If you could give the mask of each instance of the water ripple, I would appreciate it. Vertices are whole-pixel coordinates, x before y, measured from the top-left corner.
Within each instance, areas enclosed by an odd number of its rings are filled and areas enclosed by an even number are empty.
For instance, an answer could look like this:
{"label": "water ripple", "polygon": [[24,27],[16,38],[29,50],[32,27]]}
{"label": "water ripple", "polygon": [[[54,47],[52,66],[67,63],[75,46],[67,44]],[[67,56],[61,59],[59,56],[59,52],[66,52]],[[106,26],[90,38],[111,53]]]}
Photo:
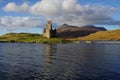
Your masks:
{"label": "water ripple", "polygon": [[116,44],[51,44],[53,45],[46,44],[26,43],[0,43],[0,80],[120,80],[120,62],[119,64],[120,59],[119,52],[120,54],[119,48],[120,50],[120,45]]}

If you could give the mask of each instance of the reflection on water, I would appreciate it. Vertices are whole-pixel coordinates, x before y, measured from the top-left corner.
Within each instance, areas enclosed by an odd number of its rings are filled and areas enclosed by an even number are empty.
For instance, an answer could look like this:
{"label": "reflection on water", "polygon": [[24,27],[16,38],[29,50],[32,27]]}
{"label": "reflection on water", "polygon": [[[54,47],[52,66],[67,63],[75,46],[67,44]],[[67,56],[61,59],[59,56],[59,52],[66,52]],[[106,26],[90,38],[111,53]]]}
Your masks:
{"label": "reflection on water", "polygon": [[51,61],[50,56],[57,53],[56,52],[57,47],[54,43],[54,45],[46,44],[44,46],[44,51],[45,49],[44,53],[47,66],[48,65],[49,65]]}
{"label": "reflection on water", "polygon": [[52,63],[50,62],[52,62],[51,57],[52,54],[56,53],[56,45],[45,44],[44,46],[44,50],[45,60],[45,72],[44,70],[45,74],[45,79],[51,79],[51,74],[50,71],[51,73],[51,68],[50,68]]}
{"label": "reflection on water", "polygon": [[0,80],[120,80],[120,49],[120,45],[118,44],[51,44],[53,45],[48,44],[44,44],[26,43],[0,43]]}

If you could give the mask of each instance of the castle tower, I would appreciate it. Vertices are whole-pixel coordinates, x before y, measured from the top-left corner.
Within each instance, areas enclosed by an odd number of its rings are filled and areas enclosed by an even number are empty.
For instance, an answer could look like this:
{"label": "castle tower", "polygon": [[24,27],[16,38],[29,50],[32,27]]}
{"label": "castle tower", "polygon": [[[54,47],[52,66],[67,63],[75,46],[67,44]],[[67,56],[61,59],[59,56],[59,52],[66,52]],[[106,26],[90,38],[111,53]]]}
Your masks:
{"label": "castle tower", "polygon": [[43,31],[43,37],[50,38],[56,37],[56,29],[53,30],[52,27],[52,22],[51,21],[47,21],[46,25]]}

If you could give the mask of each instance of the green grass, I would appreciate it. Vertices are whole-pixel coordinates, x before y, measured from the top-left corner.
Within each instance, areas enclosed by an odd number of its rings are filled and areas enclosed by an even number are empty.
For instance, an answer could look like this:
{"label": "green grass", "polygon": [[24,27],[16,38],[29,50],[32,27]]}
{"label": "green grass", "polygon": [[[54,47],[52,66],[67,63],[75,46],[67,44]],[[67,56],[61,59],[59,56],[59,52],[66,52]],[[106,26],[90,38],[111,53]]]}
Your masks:
{"label": "green grass", "polygon": [[41,34],[37,34],[25,33],[10,33],[3,35],[0,37],[0,41],[3,42],[22,42],[35,43],[47,43],[51,44],[56,43],[66,43],[71,41],[68,40],[64,40],[61,38],[53,38],[47,39],[49,38],[44,38]]}

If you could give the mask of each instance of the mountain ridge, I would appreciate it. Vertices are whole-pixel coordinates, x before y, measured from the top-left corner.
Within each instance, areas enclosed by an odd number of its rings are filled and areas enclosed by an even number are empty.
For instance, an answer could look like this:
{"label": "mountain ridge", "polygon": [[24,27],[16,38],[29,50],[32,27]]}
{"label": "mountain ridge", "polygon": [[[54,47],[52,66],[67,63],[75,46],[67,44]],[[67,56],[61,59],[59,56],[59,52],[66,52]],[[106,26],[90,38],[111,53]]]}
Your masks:
{"label": "mountain ridge", "polygon": [[59,27],[58,26],[57,32],[57,36],[63,38],[68,38],[81,37],[86,36],[92,33],[94,33],[100,31],[104,31],[108,30],[103,27],[97,27],[93,25],[89,25],[80,27],[71,25],[64,24],[62,25]]}

